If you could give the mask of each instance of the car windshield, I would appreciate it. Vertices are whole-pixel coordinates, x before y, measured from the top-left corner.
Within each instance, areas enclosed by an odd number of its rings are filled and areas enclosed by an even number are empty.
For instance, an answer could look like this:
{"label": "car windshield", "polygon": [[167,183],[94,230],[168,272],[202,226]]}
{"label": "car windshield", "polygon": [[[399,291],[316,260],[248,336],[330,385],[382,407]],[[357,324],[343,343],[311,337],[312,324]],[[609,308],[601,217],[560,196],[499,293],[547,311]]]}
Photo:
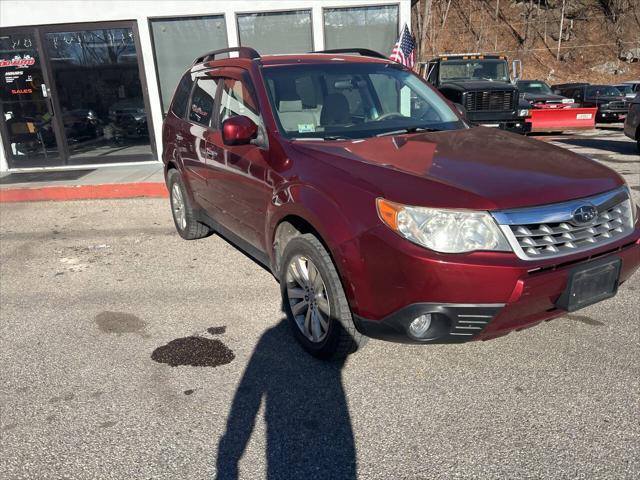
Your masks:
{"label": "car windshield", "polygon": [[466,127],[449,105],[430,87],[413,74],[392,64],[376,63],[341,63],[331,64],[314,64],[265,67],[263,71],[272,106],[283,134],[291,138],[334,140],[345,138],[363,138],[379,135],[429,130],[452,130]]}
{"label": "car windshield", "polygon": [[616,87],[603,85],[601,86],[596,86],[588,87],[587,92],[587,96],[622,96],[623,94]]}
{"label": "car windshield", "polygon": [[484,80],[509,82],[509,72],[506,60],[495,60],[451,60],[441,61],[439,73],[441,83],[454,80]]}
{"label": "car windshield", "polygon": [[517,82],[517,86],[520,91],[524,93],[535,94],[545,94],[549,95],[553,93],[550,88],[546,83],[542,82]]}
{"label": "car windshield", "polygon": [[633,88],[631,84],[624,84],[622,85],[616,85],[615,88],[619,90],[622,94],[633,94],[634,92]]}

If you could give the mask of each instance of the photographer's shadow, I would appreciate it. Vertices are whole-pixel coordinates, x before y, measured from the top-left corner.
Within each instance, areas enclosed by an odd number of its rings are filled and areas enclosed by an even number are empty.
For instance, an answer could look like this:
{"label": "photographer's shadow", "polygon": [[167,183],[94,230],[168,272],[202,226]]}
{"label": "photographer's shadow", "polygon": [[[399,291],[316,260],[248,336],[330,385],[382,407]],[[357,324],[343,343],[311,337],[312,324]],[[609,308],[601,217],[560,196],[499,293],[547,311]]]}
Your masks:
{"label": "photographer's shadow", "polygon": [[285,319],[265,332],[259,341],[248,364],[234,398],[224,435],[219,442],[217,457],[217,479],[238,479],[238,465],[252,433],[258,411],[263,397],[265,402],[267,479],[356,479],[356,460],[353,433],[345,396],[341,380],[341,371],[344,361],[325,362],[313,358],[299,347],[293,338]]}

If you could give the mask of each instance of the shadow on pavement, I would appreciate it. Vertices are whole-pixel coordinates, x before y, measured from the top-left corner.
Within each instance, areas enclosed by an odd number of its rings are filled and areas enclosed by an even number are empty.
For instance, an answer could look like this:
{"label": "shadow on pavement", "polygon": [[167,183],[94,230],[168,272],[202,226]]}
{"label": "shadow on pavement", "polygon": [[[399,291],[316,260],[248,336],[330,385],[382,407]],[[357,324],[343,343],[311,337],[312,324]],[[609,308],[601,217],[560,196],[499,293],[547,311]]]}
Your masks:
{"label": "shadow on pavement", "polygon": [[630,140],[615,140],[605,139],[583,138],[570,138],[566,139],[558,139],[557,142],[582,147],[602,150],[602,153],[614,153],[637,156],[638,154],[636,143]]}
{"label": "shadow on pavement", "polygon": [[311,357],[295,343],[285,318],[274,327],[266,331],[260,339],[253,353],[236,392],[227,422],[226,431],[218,446],[217,459],[217,476],[218,480],[238,478],[238,465],[251,436],[262,400],[265,406],[267,479],[356,479],[356,455],[352,427],[342,383],[341,370],[345,362],[324,362]]}

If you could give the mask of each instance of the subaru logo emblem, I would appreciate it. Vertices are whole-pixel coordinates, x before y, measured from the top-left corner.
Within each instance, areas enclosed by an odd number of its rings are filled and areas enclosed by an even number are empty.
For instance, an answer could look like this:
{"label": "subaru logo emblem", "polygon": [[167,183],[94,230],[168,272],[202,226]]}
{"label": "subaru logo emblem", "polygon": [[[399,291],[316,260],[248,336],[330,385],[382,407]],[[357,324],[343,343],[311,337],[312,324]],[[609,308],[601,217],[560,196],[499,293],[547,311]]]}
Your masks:
{"label": "subaru logo emblem", "polygon": [[598,214],[596,207],[592,205],[583,205],[575,210],[573,213],[572,218],[573,223],[580,225],[588,224],[593,222],[596,218]]}

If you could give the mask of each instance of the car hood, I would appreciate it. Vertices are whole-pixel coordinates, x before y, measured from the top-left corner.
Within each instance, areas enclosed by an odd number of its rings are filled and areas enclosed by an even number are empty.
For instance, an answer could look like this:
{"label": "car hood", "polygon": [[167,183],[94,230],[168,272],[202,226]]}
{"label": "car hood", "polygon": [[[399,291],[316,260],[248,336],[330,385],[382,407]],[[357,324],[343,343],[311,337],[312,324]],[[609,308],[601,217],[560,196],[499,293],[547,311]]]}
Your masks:
{"label": "car hood", "polygon": [[543,102],[554,101],[561,102],[563,99],[568,98],[559,95],[549,94],[539,94],[525,93],[524,98],[532,102],[538,102],[545,101]]}
{"label": "car hood", "polygon": [[597,98],[595,97],[590,97],[594,100],[598,100],[596,101],[601,102],[623,101],[623,103],[626,99],[626,98],[625,96],[598,96]]}
{"label": "car hood", "polygon": [[470,80],[468,81],[460,80],[458,81],[451,81],[443,82],[440,88],[452,88],[463,91],[474,91],[478,90],[485,91],[502,90],[500,91],[509,90],[515,90],[515,86],[508,82],[495,81],[477,80]]}
{"label": "car hood", "polygon": [[545,142],[490,128],[476,127],[469,129],[391,136],[337,142],[293,141],[293,147],[301,153],[341,170],[355,181],[366,181],[373,193],[399,203],[447,208],[467,208],[491,210],[514,208],[552,203],[590,196],[613,189],[623,184],[621,177],[610,169],[596,162]]}

